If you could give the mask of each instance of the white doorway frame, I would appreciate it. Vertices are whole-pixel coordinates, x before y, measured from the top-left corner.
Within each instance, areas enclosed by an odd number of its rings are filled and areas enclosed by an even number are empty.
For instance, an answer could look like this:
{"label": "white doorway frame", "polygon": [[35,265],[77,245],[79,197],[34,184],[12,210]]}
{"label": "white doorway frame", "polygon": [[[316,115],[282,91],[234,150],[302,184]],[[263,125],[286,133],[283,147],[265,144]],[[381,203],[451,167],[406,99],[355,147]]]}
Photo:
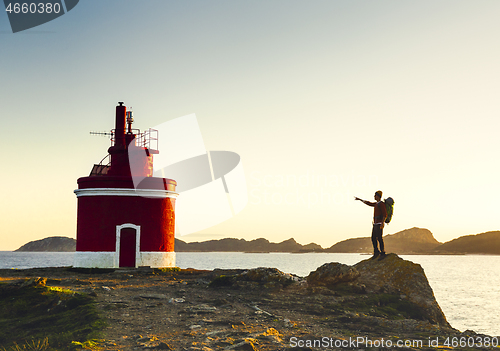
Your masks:
{"label": "white doorway frame", "polygon": [[136,233],[136,243],[135,248],[136,252],[135,257],[135,267],[137,268],[140,264],[141,260],[140,253],[140,226],[129,223],[124,224],[116,226],[116,240],[115,263],[115,267],[119,267],[120,257],[120,250],[121,230],[123,229],[130,228],[135,229]]}

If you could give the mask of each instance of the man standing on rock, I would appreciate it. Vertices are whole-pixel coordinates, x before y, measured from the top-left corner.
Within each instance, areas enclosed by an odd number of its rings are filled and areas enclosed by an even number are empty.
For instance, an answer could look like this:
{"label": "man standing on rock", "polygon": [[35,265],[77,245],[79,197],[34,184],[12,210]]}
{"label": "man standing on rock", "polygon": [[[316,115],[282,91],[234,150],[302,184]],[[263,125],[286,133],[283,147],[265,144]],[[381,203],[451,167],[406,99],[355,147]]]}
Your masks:
{"label": "man standing on rock", "polygon": [[[374,196],[376,202],[371,202],[355,197],[355,200],[358,200],[369,206],[374,207],[373,228],[371,237],[374,250],[374,254],[371,259],[376,259],[379,255],[381,260],[387,256],[384,250],[384,243],[382,238],[385,221],[387,217],[387,213],[385,203],[381,201],[382,197],[382,191],[378,190]],[[377,243],[379,244],[380,249],[379,251]]]}

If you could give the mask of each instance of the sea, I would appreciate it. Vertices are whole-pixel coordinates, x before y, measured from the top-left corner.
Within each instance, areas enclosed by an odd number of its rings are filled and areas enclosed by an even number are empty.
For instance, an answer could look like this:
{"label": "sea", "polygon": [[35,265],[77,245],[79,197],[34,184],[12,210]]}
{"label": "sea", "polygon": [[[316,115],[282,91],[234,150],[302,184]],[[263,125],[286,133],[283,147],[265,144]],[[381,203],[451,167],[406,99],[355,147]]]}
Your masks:
{"label": "sea", "polygon": [[[453,327],[461,331],[469,330],[492,336],[500,336],[500,256],[486,255],[399,255],[405,259],[420,264],[423,268],[436,298],[448,321]],[[220,268],[225,269],[237,268],[244,269],[260,267],[275,267],[282,271],[304,277],[326,262],[338,262],[351,265],[370,257],[366,255],[349,253],[251,253],[229,252],[201,252],[195,253],[177,252],[177,266],[181,268],[210,269]],[[72,266],[74,253],[20,252],[0,251],[0,269],[23,269],[39,267],[51,267]]]}

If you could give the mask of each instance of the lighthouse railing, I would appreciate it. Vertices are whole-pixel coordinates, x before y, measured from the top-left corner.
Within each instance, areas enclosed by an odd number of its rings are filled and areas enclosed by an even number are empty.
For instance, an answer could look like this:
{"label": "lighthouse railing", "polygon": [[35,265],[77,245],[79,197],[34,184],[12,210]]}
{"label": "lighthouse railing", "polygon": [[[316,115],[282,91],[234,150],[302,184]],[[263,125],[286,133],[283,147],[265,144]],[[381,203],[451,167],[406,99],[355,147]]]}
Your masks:
{"label": "lighthouse railing", "polygon": [[[154,151],[158,151],[158,136],[159,132],[155,129],[150,128],[142,133],[141,133],[139,129],[131,129],[131,133],[135,135],[135,145],[137,146],[146,148]],[[116,131],[114,128],[110,133],[111,137],[110,139],[111,143],[111,146],[114,146],[116,141]]]}
{"label": "lighthouse railing", "polygon": [[141,134],[141,146],[151,150],[153,150],[157,151],[158,149],[158,130],[150,128],[148,130],[144,131],[145,132]]}
{"label": "lighthouse railing", "polygon": [[94,164],[94,165],[89,175],[90,176],[97,176],[106,175],[108,172],[111,165],[111,156],[112,155],[108,154],[98,163],[100,164]]}

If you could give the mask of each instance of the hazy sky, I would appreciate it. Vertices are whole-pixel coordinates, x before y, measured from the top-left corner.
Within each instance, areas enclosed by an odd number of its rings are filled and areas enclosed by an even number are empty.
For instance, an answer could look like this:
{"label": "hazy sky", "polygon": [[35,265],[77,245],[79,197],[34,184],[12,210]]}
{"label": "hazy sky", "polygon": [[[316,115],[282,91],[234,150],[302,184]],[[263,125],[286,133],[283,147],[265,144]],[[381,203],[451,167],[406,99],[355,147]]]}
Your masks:
{"label": "hazy sky", "polygon": [[0,250],[13,250],[28,241],[54,235],[76,237],[76,182],[106,155],[109,139],[88,135],[91,130],[105,131],[114,127],[114,108],[118,100],[133,108],[137,128],[143,129],[195,112],[208,150],[229,150],[240,154],[248,185],[249,203],[245,209],[229,221],[181,239],[190,241],[227,237],[252,239],[262,237],[277,242],[293,237],[300,243],[316,242],[326,248],[343,239],[370,235],[372,209],[352,199],[355,195],[370,200],[378,188],[395,199],[395,215],[385,234],[417,226],[431,230],[440,242],[460,236],[500,229],[499,144],[500,80],[500,1],[480,1],[314,1],[196,1],[82,0],[71,12],[53,21],[12,35],[5,11],[0,11],[0,120],[2,124],[1,153]]}

